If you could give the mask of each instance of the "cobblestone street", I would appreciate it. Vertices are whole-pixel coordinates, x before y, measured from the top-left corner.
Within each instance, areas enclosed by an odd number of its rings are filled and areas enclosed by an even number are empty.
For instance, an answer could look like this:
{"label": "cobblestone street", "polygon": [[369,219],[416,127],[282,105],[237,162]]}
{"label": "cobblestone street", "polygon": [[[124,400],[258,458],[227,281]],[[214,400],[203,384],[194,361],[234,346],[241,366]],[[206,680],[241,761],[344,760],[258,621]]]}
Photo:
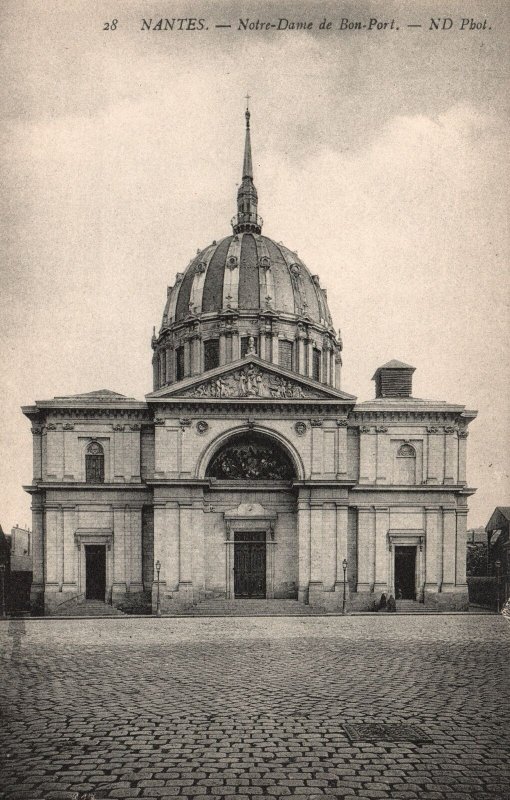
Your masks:
{"label": "cobblestone street", "polygon": [[[0,622],[2,721],[0,751],[3,762],[0,775],[4,796],[10,800],[92,798],[232,798],[254,800],[284,796],[424,800],[479,800],[510,797],[510,624],[499,616],[382,616],[291,618],[13,620]],[[427,744],[384,740],[350,742],[342,723],[413,723],[431,738]]]}

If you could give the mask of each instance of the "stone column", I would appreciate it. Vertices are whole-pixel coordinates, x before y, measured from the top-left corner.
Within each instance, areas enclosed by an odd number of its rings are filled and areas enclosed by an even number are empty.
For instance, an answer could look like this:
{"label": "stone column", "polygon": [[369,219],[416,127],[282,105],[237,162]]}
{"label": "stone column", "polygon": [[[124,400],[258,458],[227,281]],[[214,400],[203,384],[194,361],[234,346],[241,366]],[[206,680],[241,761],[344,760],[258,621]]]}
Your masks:
{"label": "stone column", "polygon": [[34,483],[42,480],[42,427],[38,425],[34,425],[31,430],[33,435],[33,479]]}
{"label": "stone column", "polygon": [[[348,509],[347,505],[336,505],[336,570],[335,591],[341,593],[343,599],[343,584],[344,580],[343,563],[344,559],[348,561]],[[349,599],[349,587],[346,582],[346,599]]]}
{"label": "stone column", "polygon": [[57,549],[58,527],[58,510],[57,506],[47,507],[46,514],[46,530],[45,553],[45,592],[51,591],[56,592],[58,588],[58,558]]}
{"label": "stone column", "polygon": [[389,516],[389,508],[385,506],[375,506],[375,582],[374,591],[378,593],[386,593],[388,590],[388,558],[387,560],[388,546]]}
{"label": "stone column", "polygon": [[131,544],[130,549],[130,592],[139,592],[143,591],[142,563],[142,509],[138,507],[132,507],[129,512],[130,520],[130,540]]}
{"label": "stone column", "polygon": [[456,586],[461,587],[467,591],[466,576],[466,553],[467,547],[466,543],[467,531],[467,520],[468,508],[458,508],[456,514]]}
{"label": "stone column", "polygon": [[309,492],[305,489],[300,489],[297,505],[298,549],[299,566],[298,587],[298,600],[303,603],[308,603],[309,586],[311,571],[311,548],[310,525],[310,513]]}
{"label": "stone column", "polygon": [[461,430],[458,434],[458,479],[459,483],[466,483],[466,463],[468,430]]}
{"label": "stone column", "polygon": [[232,334],[232,361],[240,360],[241,356],[241,346],[240,335],[238,330],[234,330]]}
{"label": "stone column", "polygon": [[191,341],[191,374],[194,375],[200,374],[202,366],[201,349],[202,342],[201,341],[201,337],[198,335],[194,335]]}
{"label": "stone column", "polygon": [[193,515],[191,504],[184,504],[180,503],[179,549],[179,600],[185,604],[191,604],[193,600]]}
{"label": "stone column", "polygon": [[141,427],[140,423],[132,423],[130,426],[129,444],[131,468],[130,473],[130,478],[138,482],[140,478],[141,468],[140,443],[141,439]]}
{"label": "stone column", "polygon": [[369,426],[365,425],[359,426],[360,438],[360,450],[359,479],[360,483],[375,483],[376,456],[376,446],[375,448],[376,439],[375,434]]}
{"label": "stone column", "polygon": [[219,338],[219,365],[221,366],[227,363],[226,333],[221,330]]}
{"label": "stone column", "polygon": [[279,342],[277,333],[274,330],[271,335],[271,361],[274,365],[279,363],[279,349],[278,342]]}
{"label": "stone column", "polygon": [[159,363],[157,353],[158,352],[154,351],[152,359],[153,375],[153,390],[156,391],[159,387]]}
{"label": "stone column", "polygon": [[75,508],[72,506],[63,508],[63,581],[62,592],[77,593],[76,562],[76,546],[74,537],[75,529]]}
{"label": "stone column", "polygon": [[307,344],[308,352],[308,377],[313,378],[313,352],[314,346],[312,340],[308,340]]}
{"label": "stone column", "polygon": [[456,572],[456,516],[455,509],[445,508],[443,510],[443,583],[442,588],[443,592],[451,591],[455,588]]}
{"label": "stone column", "polygon": [[373,512],[371,507],[367,506],[358,507],[358,577],[357,592],[373,592],[374,574],[374,541]]}
{"label": "stone column", "polygon": [[33,572],[32,583],[30,593],[30,600],[32,612],[36,612],[41,611],[44,597],[44,534],[43,530],[44,520],[44,516],[41,497],[37,494],[32,495],[32,568]]}
{"label": "stone column", "polygon": [[445,428],[445,465],[444,484],[452,484],[457,482],[457,464],[458,460],[457,449],[457,439],[455,430],[452,426]]}
{"label": "stone column", "polygon": [[310,558],[309,604],[312,606],[318,606],[322,605],[323,582],[322,568],[323,534],[323,515],[322,500],[315,501],[311,497],[310,506],[310,548],[311,546]]}
{"label": "stone column", "polygon": [[112,598],[122,598],[125,594],[127,590],[126,561],[126,511],[124,505],[115,505],[113,508],[113,571]]}
{"label": "stone column", "polygon": [[306,363],[305,344],[303,336],[298,336],[297,340],[297,344],[298,372],[303,375],[306,375]]}
{"label": "stone column", "polygon": [[329,370],[330,380],[329,382],[332,387],[335,387],[336,384],[335,379],[335,366],[334,353],[333,349],[331,349],[329,355],[330,361]]}
{"label": "stone column", "polygon": [[347,477],[348,466],[347,451],[347,431],[348,427],[347,423],[347,419],[337,419],[337,451],[338,455],[337,462],[337,474],[336,476],[338,480],[345,480]]}
{"label": "stone column", "polygon": [[166,349],[166,383],[169,384],[173,383],[175,380],[175,358],[174,349],[173,345],[169,344]]}
{"label": "stone column", "polygon": [[341,358],[338,353],[335,357],[335,383],[334,385],[336,389],[341,389],[341,372],[342,362]]}
{"label": "stone column", "polygon": [[184,351],[184,377],[189,377],[191,374],[191,343],[189,338],[186,338],[183,343]]}
{"label": "stone column", "polygon": [[322,426],[323,420],[320,418],[311,419],[312,459],[312,477],[317,477],[322,476],[323,470],[323,433]]}
{"label": "stone column", "polygon": [[425,507],[425,592],[430,593],[436,593],[438,581],[437,562],[437,556],[439,540],[439,530],[438,526],[439,520],[439,508],[432,506],[430,507]]}
{"label": "stone column", "polygon": [[430,427],[427,439],[427,484],[437,484],[442,482],[443,472],[443,452],[444,440],[443,433],[436,428]]}

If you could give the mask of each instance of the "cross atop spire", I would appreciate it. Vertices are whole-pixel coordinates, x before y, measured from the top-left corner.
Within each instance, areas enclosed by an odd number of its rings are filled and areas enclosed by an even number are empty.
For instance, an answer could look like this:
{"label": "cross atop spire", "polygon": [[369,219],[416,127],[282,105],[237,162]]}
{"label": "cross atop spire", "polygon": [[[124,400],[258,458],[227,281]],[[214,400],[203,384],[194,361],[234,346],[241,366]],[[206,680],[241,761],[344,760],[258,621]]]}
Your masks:
{"label": "cross atop spire", "polygon": [[250,232],[261,233],[262,221],[257,212],[258,195],[253,180],[253,170],[250,129],[250,113],[248,104],[250,99],[249,93],[245,98],[247,102],[245,114],[246,123],[244,155],[243,162],[242,181],[237,194],[237,202],[238,212],[231,222],[235,233]]}

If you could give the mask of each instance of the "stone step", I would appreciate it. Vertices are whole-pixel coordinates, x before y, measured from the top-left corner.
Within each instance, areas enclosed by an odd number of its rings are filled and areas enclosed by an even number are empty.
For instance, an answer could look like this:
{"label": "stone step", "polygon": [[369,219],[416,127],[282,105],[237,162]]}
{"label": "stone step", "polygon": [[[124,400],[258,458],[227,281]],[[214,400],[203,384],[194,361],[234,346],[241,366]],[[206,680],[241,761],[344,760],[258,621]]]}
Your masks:
{"label": "stone step", "polygon": [[194,606],[181,612],[183,615],[190,616],[301,616],[310,616],[315,614],[314,610],[296,600],[272,600],[260,599],[212,600],[208,599],[200,602]]}
{"label": "stone step", "polygon": [[68,616],[73,617],[77,616],[84,617],[123,616],[123,612],[113,606],[98,600],[83,600],[81,601],[76,601],[63,604],[55,610],[53,615],[60,616]]}

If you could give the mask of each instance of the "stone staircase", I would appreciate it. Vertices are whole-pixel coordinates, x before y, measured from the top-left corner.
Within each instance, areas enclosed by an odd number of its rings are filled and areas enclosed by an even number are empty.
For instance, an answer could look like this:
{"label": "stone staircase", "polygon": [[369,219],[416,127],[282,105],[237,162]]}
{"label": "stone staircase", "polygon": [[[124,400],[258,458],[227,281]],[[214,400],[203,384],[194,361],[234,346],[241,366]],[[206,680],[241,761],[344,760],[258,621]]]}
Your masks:
{"label": "stone staircase", "polygon": [[206,599],[194,606],[179,613],[179,615],[186,616],[303,616],[314,616],[322,613],[302,604],[296,600],[270,599],[236,599],[232,600],[218,599]]}
{"label": "stone staircase", "polygon": [[53,612],[52,616],[81,617],[101,617],[124,616],[123,612],[117,608],[99,600],[77,600],[72,602],[64,603]]}
{"label": "stone staircase", "polygon": [[435,609],[424,605],[424,604],[414,600],[404,600],[396,600],[396,607],[397,613],[405,614],[426,613],[434,613]]}

